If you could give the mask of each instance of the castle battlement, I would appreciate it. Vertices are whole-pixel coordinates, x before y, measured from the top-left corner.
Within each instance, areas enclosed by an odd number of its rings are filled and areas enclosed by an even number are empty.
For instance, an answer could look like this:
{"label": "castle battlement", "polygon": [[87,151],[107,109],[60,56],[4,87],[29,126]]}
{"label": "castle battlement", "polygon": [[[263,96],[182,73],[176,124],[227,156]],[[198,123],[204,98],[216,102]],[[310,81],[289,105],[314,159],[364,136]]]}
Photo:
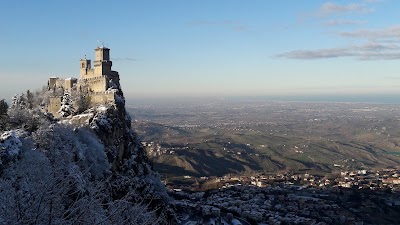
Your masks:
{"label": "castle battlement", "polygon": [[[119,72],[111,70],[112,62],[110,59],[110,49],[102,46],[95,49],[95,56],[94,67],[92,68],[90,59],[85,58],[80,60],[80,78],[69,78],[65,79],[54,77],[49,78],[48,85],[49,90],[53,89],[54,90],[61,88],[69,92],[77,91],[85,93],[89,97],[91,105],[110,103],[115,103],[115,98],[116,92],[120,87]],[[47,110],[57,117],[57,111],[60,109],[61,105],[62,96],[54,96],[50,98],[50,103]]]}
{"label": "castle battlement", "polygon": [[97,77],[89,77],[81,79],[81,80],[86,81],[90,81],[99,80],[105,78],[103,76],[99,76]]}
{"label": "castle battlement", "polygon": [[114,89],[111,90],[109,90],[102,92],[93,92],[89,93],[92,95],[101,94],[114,94],[118,91]]}

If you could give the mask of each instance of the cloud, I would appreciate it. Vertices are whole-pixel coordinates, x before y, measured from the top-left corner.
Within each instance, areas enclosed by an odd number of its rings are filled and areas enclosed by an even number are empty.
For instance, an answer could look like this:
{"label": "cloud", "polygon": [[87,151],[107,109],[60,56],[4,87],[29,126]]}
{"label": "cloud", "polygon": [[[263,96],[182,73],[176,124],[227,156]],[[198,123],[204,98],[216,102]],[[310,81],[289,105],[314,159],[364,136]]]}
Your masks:
{"label": "cloud", "polygon": [[[336,34],[346,38],[354,38],[362,40],[363,39],[369,41],[363,45],[353,45],[344,47],[326,48],[311,50],[295,50],[276,55],[277,57],[291,59],[323,59],[344,57],[348,57],[360,60],[391,60],[400,59],[400,24],[380,29],[357,29],[352,31],[340,32]],[[337,23],[336,21],[332,20],[331,25]],[[339,23],[345,23],[349,21],[341,21]]]}
{"label": "cloud", "polygon": [[133,58],[127,57],[115,57],[111,59],[113,60],[111,61],[136,61],[138,60]]}
{"label": "cloud", "polygon": [[334,48],[329,48],[313,50],[297,50],[284,53],[276,55],[280,58],[312,60],[313,59],[323,59],[345,57],[352,57],[359,60],[389,60],[400,59],[400,46],[392,44],[386,44],[372,43],[373,42],[363,45]]}
{"label": "cloud", "polygon": [[328,26],[332,26],[349,25],[357,25],[366,24],[367,22],[368,21],[354,20],[345,20],[337,19],[335,20],[330,20],[323,23],[324,25]]}
{"label": "cloud", "polygon": [[[368,41],[366,44],[352,45],[310,50],[305,49],[290,51],[276,55],[275,57],[291,59],[323,59],[343,57],[353,58],[359,60],[387,60],[400,59],[400,25],[396,25],[390,27],[379,29],[359,29],[351,31],[344,31],[335,33],[339,36],[347,38],[355,38]],[[383,2],[385,0],[359,0],[358,3],[352,3],[342,4],[330,2],[323,3],[316,12],[307,15],[316,19],[320,19],[325,17],[329,17],[333,19],[326,19],[320,23],[325,26],[360,25],[368,23],[364,20],[343,19],[339,18],[345,14],[357,14],[374,12],[374,9],[370,6],[375,3]]]}
{"label": "cloud", "polygon": [[[299,16],[299,22],[304,22],[308,20],[312,20],[319,19],[327,17],[334,17],[336,18],[341,15],[350,14],[362,14],[374,12],[375,10],[369,6],[374,2],[379,2],[376,0],[374,1],[362,1],[359,3],[355,3],[341,4],[330,2],[326,2],[321,5],[318,9],[312,12],[304,13]],[[325,25],[332,26],[340,25],[359,24],[363,24],[367,21],[343,20],[339,19],[337,20],[326,21]]]}
{"label": "cloud", "polygon": [[371,40],[376,40],[380,39],[387,40],[399,40],[400,42],[400,25],[395,25],[397,26],[393,26],[381,29],[359,29],[354,31],[346,32],[340,32],[339,35],[346,37],[359,38],[363,38]]}
{"label": "cloud", "polygon": [[351,3],[344,5],[342,5],[330,2],[325,2],[327,3],[322,4],[319,9],[317,13],[318,16],[324,17],[329,16],[334,14],[353,13],[353,12],[358,13],[367,13],[375,11],[371,8],[370,8],[365,4],[355,3]]}

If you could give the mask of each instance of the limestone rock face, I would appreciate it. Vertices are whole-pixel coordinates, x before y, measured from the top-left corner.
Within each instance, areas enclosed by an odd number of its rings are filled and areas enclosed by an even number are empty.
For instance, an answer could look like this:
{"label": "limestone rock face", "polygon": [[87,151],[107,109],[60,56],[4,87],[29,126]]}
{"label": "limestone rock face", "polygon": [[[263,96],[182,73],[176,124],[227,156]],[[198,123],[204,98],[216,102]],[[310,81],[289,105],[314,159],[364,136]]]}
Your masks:
{"label": "limestone rock face", "polygon": [[72,117],[69,121],[69,123],[75,125],[88,124],[91,119],[93,118],[94,114],[92,113],[87,113],[85,114],[77,115]]}
{"label": "limestone rock face", "polygon": [[165,186],[161,182],[158,176],[154,171],[151,163],[147,157],[146,152],[137,137],[136,133],[131,129],[131,119],[129,115],[126,111],[124,101],[120,101],[115,104],[106,106],[100,106],[96,108],[92,118],[88,119],[89,125],[95,132],[105,146],[105,151],[108,159],[111,165],[112,175],[111,182],[113,199],[123,198],[127,198],[133,201],[143,201],[148,202],[150,206],[158,209],[164,222],[172,220],[172,211],[168,206],[168,202],[169,198],[167,194]]}

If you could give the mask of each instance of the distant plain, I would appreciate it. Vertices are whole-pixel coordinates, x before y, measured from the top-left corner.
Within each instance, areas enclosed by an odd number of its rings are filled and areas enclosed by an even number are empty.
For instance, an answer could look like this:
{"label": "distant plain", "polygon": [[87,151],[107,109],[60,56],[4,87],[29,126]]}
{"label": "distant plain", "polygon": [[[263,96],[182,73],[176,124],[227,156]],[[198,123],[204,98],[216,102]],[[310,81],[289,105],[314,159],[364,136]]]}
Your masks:
{"label": "distant plain", "polygon": [[400,104],[346,102],[293,101],[252,99],[217,99],[219,100],[182,101],[163,103],[132,104],[127,106],[133,118],[133,125],[142,141],[158,144],[168,153],[151,157],[157,170],[162,174],[173,176],[220,176],[231,173],[239,174],[259,172],[264,173],[288,172],[299,173],[306,172],[323,174],[348,170],[385,168],[398,166],[400,161]]}

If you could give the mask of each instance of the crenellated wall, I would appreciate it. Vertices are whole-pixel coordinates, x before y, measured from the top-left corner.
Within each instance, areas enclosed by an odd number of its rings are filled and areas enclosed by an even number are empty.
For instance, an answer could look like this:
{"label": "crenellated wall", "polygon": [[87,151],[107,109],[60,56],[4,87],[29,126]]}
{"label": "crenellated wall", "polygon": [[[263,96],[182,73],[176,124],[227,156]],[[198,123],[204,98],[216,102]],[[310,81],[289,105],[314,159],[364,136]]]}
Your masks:
{"label": "crenellated wall", "polygon": [[[106,91],[104,92],[93,92],[89,93],[90,101],[90,106],[96,106],[94,105],[113,103],[115,102],[116,95],[115,91]],[[50,97],[50,103],[48,107],[47,108],[48,112],[52,113],[55,117],[59,117],[60,116],[58,112],[59,111],[61,106],[62,96],[53,96],[55,97]]]}
{"label": "crenellated wall", "polygon": [[69,91],[73,88],[76,83],[77,85],[77,79],[75,78],[71,78],[63,79],[56,77],[51,77],[53,78],[49,78],[48,83],[48,88],[49,90],[55,88],[62,88]]}
{"label": "crenellated wall", "polygon": [[87,86],[89,90],[87,91],[92,92],[103,92],[107,90],[108,86],[108,82],[109,82],[106,76],[98,76],[96,77],[92,77],[83,79],[80,81],[87,85]]}
{"label": "crenellated wall", "polygon": [[[110,59],[109,49],[103,46],[95,48],[95,61],[92,69],[91,60],[85,58],[80,60],[80,80],[73,78],[62,79],[55,77],[49,78],[48,85],[49,90],[62,87],[65,91],[72,92],[77,91],[85,93],[90,97],[90,103],[92,106],[98,104],[104,104],[112,102],[115,102],[115,91],[107,91],[110,89],[120,89],[119,76],[118,72],[111,70],[112,62]],[[58,116],[57,112],[61,106],[61,97],[51,97],[48,111],[53,113],[54,116]]]}
{"label": "crenellated wall", "polygon": [[115,92],[111,91],[108,91],[104,92],[94,92],[89,94],[91,103],[92,106],[97,104],[101,104],[114,103],[115,101]]}

